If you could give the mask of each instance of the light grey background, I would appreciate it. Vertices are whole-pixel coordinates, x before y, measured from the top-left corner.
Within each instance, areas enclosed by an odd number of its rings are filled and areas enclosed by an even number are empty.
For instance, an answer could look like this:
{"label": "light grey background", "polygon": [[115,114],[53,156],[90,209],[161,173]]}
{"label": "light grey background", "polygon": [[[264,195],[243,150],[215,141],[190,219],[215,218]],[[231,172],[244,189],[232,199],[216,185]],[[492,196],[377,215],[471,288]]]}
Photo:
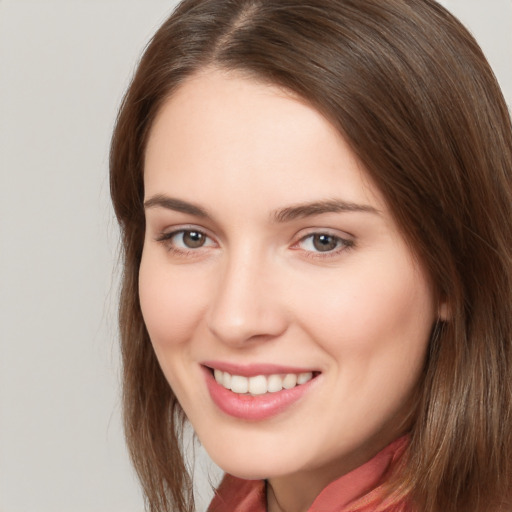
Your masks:
{"label": "light grey background", "polygon": [[[171,0],[0,0],[0,512],[143,512],[142,499],[126,455],[120,423],[118,372],[118,353],[116,343],[116,279],[112,277],[117,262],[117,230],[109,204],[107,168],[109,139],[117,108],[133,68],[149,37],[176,4]],[[512,94],[512,0],[446,0],[442,3],[451,9],[472,29],[495,69],[510,106]],[[207,479],[201,473],[199,511],[204,510],[210,494]],[[207,465],[203,456],[200,466]]]}

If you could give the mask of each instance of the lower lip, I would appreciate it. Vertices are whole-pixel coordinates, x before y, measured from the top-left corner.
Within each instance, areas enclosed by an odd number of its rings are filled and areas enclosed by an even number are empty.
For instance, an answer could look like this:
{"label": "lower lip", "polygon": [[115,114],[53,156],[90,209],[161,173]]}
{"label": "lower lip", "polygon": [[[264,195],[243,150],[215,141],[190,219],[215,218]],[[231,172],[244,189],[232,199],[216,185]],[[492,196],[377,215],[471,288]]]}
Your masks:
{"label": "lower lip", "polygon": [[228,390],[216,382],[209,368],[203,367],[208,390],[213,401],[220,410],[233,417],[245,420],[258,421],[267,419],[282,413],[302,398],[309,390],[316,379],[315,377],[306,383],[287,390],[283,389],[282,391],[253,396],[244,394],[238,394]]}

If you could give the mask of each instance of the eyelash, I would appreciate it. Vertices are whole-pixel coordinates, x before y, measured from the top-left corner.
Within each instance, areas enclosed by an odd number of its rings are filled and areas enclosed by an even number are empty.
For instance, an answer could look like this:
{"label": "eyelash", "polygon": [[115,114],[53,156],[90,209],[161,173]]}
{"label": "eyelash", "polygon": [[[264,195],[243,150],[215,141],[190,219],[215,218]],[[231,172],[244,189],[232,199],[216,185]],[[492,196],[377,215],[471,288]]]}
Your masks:
{"label": "eyelash", "polygon": [[[326,236],[332,239],[336,242],[336,247],[332,250],[325,251],[305,250],[303,251],[306,257],[314,259],[323,259],[333,257],[338,255],[342,252],[352,249],[355,244],[353,240],[346,239],[328,232],[322,231],[316,231],[307,234],[299,239],[291,248],[295,250],[300,250],[299,246],[309,239],[316,237]],[[182,228],[166,233],[160,234],[155,240],[165,245],[166,249],[170,252],[181,256],[196,255],[197,251],[205,247],[204,244],[196,248],[189,248],[187,249],[178,247],[172,241],[174,237],[188,233],[195,233],[204,237],[208,240],[212,241],[211,237],[203,231],[199,229],[189,228]],[[205,246],[210,247],[210,244]]]}
{"label": "eyelash", "polygon": [[299,245],[305,242],[306,240],[311,239],[311,243],[314,243],[312,238],[324,236],[332,239],[336,242],[336,246],[333,250],[325,251],[305,250],[304,255],[309,258],[314,259],[325,259],[338,256],[343,252],[352,249],[355,245],[355,241],[341,237],[325,231],[315,231],[304,236],[291,248],[299,248]]}
{"label": "eyelash", "polygon": [[200,229],[196,229],[192,228],[183,228],[172,231],[167,233],[163,233],[159,235],[156,239],[157,242],[161,242],[166,248],[170,252],[181,256],[194,255],[197,251],[206,246],[202,245],[197,248],[183,248],[177,247],[175,243],[173,243],[173,238],[180,234],[184,235],[187,233],[195,233],[204,237],[208,240],[212,240],[213,239]]}

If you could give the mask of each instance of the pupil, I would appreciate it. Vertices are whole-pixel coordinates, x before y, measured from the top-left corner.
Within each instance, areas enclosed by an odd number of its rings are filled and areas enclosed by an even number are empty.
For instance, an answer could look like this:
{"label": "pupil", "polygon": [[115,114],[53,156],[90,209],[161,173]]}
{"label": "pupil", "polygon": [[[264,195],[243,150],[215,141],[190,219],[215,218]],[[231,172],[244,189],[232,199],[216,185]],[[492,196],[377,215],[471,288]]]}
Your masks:
{"label": "pupil", "polygon": [[184,232],[183,239],[184,243],[187,247],[192,248],[197,248],[202,246],[205,242],[203,234],[199,232],[192,231]]}
{"label": "pupil", "polygon": [[337,241],[335,237],[328,235],[315,235],[313,239],[313,244],[316,250],[323,252],[329,251],[335,249],[337,245]]}

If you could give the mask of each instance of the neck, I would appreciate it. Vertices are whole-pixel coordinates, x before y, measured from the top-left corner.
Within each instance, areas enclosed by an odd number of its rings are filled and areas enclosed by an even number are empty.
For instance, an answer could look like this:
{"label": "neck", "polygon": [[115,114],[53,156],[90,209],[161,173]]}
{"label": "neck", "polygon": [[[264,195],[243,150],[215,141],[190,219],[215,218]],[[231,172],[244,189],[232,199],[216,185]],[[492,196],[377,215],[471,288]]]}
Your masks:
{"label": "neck", "polygon": [[267,512],[307,512],[319,494],[331,483],[345,475],[347,476],[336,483],[336,489],[331,489],[329,493],[335,492],[338,499],[348,503],[361,497],[377,485],[391,460],[394,454],[395,449],[390,446],[391,452],[372,463],[372,469],[368,472],[368,467],[361,472],[353,471],[362,466],[380,452],[389,442],[383,446],[370,444],[363,449],[359,448],[356,452],[344,456],[327,465],[321,467],[284,476],[268,479],[266,483],[267,499]]}
{"label": "neck", "polygon": [[[280,485],[275,482],[273,486],[268,480],[266,484],[267,506],[268,512],[306,512],[314,500],[317,494],[316,490],[311,488],[311,482],[305,479],[295,488],[296,493],[291,489],[295,486],[289,482]],[[279,499],[276,493],[274,486],[277,488],[279,495]],[[300,488],[300,492],[296,491]]]}
{"label": "neck", "polygon": [[355,458],[350,457],[350,460],[344,459],[341,464],[338,460],[335,464],[310,471],[306,471],[282,477],[268,479],[266,483],[267,495],[267,506],[268,512],[307,512],[315,499],[330,483],[361,465],[372,457],[376,453],[372,453]]}

